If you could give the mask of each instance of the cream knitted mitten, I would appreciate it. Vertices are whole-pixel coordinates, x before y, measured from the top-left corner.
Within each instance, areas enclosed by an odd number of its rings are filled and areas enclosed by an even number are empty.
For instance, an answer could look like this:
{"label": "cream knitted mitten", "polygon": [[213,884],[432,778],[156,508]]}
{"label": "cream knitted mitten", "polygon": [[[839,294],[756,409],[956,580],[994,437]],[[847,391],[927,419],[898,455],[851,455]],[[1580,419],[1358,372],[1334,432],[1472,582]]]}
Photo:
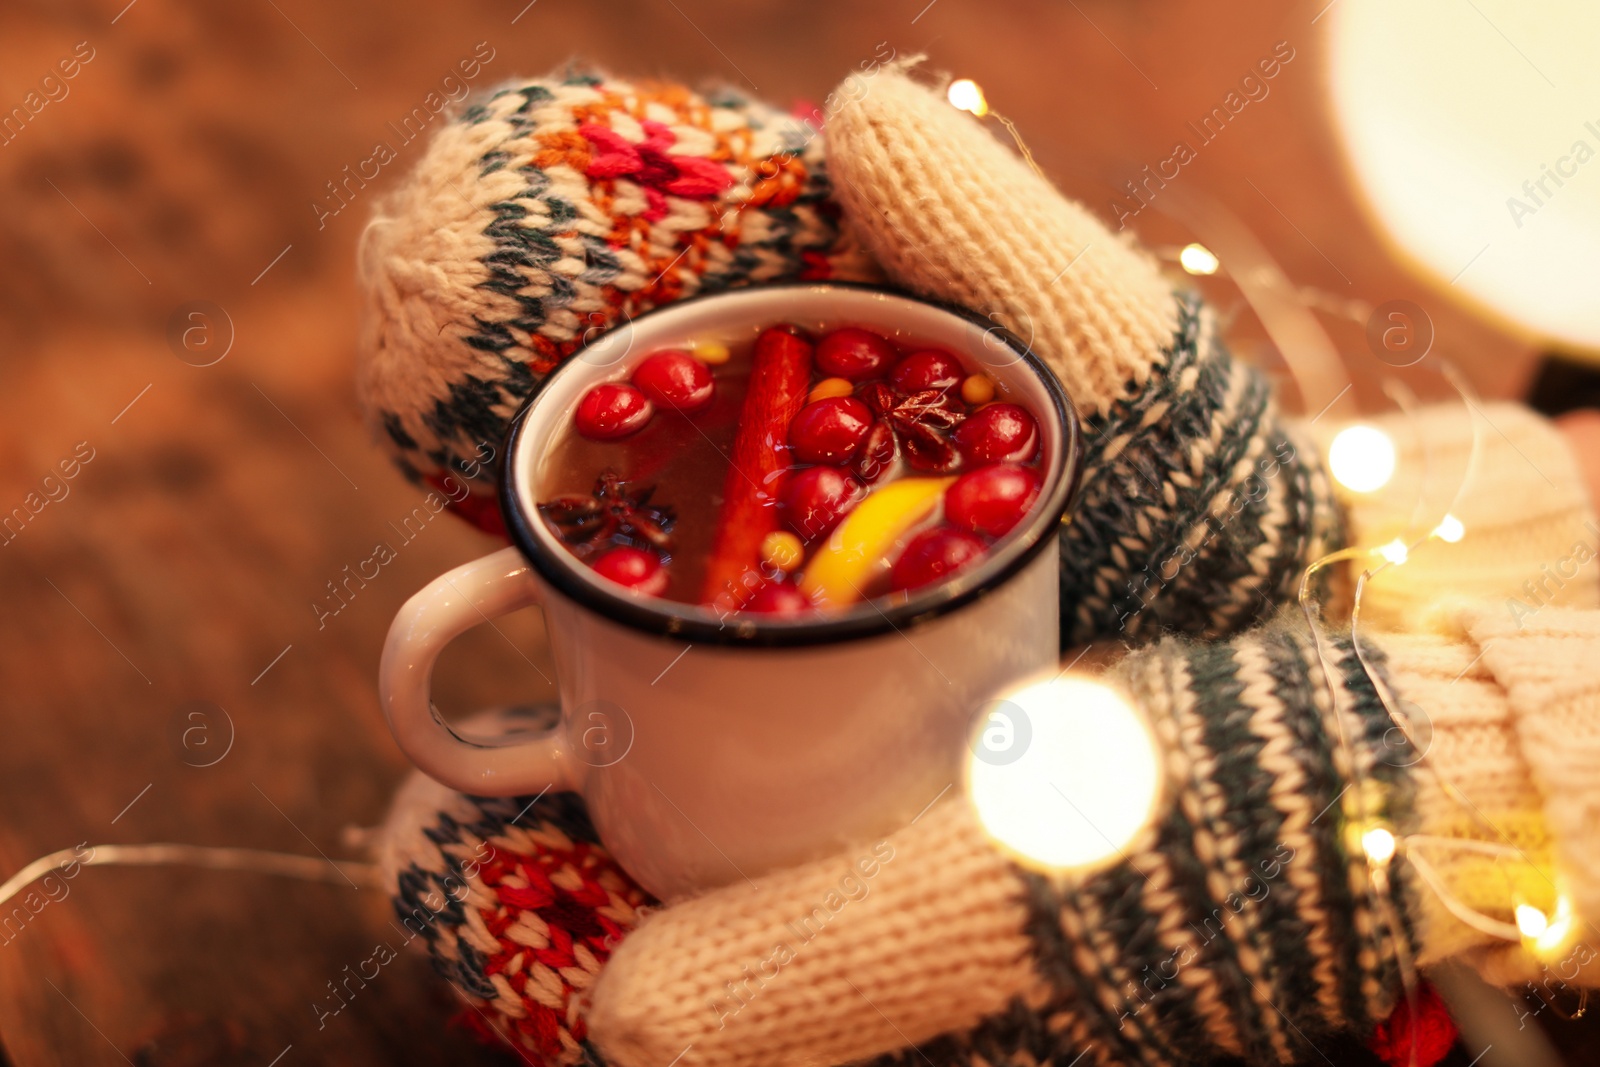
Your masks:
{"label": "cream knitted mitten", "polygon": [[[589,1019],[592,1040],[613,1066],[684,1065],[844,1064],[880,1054],[896,1065],[1012,1062],[1013,1058],[1092,1064],[1192,1064],[1231,1054],[1262,1065],[1316,1058],[1309,1044],[1340,1028],[1364,1032],[1388,1014],[1398,990],[1396,944],[1426,964],[1459,956],[1501,983],[1536,977],[1541,966],[1518,945],[1495,941],[1455,919],[1406,858],[1413,849],[1470,905],[1505,923],[1519,901],[1551,909],[1560,882],[1582,916],[1600,919],[1600,834],[1592,817],[1600,798],[1600,676],[1554,685],[1542,644],[1561,640],[1600,657],[1600,614],[1556,610],[1514,637],[1478,617],[1453,636],[1363,638],[1363,645],[1402,701],[1428,709],[1432,738],[1427,770],[1393,740],[1391,721],[1345,635],[1319,635],[1334,676],[1323,676],[1311,634],[1295,613],[1223,645],[1170,640],[1130,655],[1110,673],[1146,713],[1163,748],[1170,802],[1113,867],[1085,877],[1047,877],[1017,869],[994,848],[962,800],[945,803],[890,838],[774,878],[715,891],[650,918],[624,942],[596,984]],[[1438,787],[1433,770],[1463,791],[1538,868],[1510,880],[1468,854],[1431,840],[1485,836]],[[1401,840],[1392,910],[1370,886],[1356,819],[1381,819]],[[1600,986],[1592,952],[1578,980]],[[1364,811],[1351,782],[1355,765],[1366,783]],[[1340,747],[1336,719],[1342,717],[1351,748]]]}
{"label": "cream knitted mitten", "polygon": [[1338,545],[1341,520],[1316,451],[1280,419],[1265,377],[1228,357],[1208,312],[1192,298],[1176,295],[1151,258],[1129,238],[1114,236],[1082,206],[1066,199],[977,123],[895,66],[874,75],[866,92],[830,120],[826,132],[834,191],[851,229],[899,286],[974,310],[1024,340],[1060,377],[1087,423],[1084,487],[1061,538],[1063,639],[1068,646],[1103,636],[1131,637],[1168,630],[1221,636],[1266,615],[1289,593],[1306,563]]}
{"label": "cream knitted mitten", "polygon": [[441,127],[419,165],[369,225],[362,254],[366,307],[360,389],[363,406],[408,474],[444,490],[446,477],[465,481],[475,492],[456,508],[494,532],[500,524],[491,489],[504,433],[522,402],[577,348],[652,306],[738,285],[802,278],[872,279],[880,263],[894,284],[968,309],[1015,333],[1058,373],[1087,423],[1085,476],[1061,549],[1063,632],[1066,643],[1171,630],[1229,633],[1270,612],[1304,565],[1339,541],[1339,516],[1316,454],[1278,419],[1265,378],[1228,357],[1209,314],[1193,296],[1176,294],[1147,255],[1058,193],[976,123],[893,66],[884,66],[828,121],[824,136],[764,105],[727,93],[703,97],[677,86],[636,83],[589,72],[507,85]]}

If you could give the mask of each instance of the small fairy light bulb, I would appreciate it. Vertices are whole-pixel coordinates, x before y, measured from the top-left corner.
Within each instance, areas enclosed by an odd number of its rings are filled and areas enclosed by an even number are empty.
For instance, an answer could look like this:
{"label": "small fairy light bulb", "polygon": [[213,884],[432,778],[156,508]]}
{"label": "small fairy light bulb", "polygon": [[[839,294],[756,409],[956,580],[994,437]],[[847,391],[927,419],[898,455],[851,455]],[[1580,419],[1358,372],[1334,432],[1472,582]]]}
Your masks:
{"label": "small fairy light bulb", "polygon": [[947,89],[947,100],[952,106],[980,118],[988,114],[989,108],[983,91],[973,80],[964,78],[953,81]]}
{"label": "small fairy light bulb", "polygon": [[1513,909],[1517,927],[1524,937],[1536,942],[1549,931],[1550,919],[1541,909],[1529,904],[1519,904]]}
{"label": "small fairy light bulb", "polygon": [[1547,956],[1555,955],[1565,950],[1569,939],[1577,924],[1570,898],[1564,894],[1559,896],[1554,911],[1545,919],[1543,928],[1538,934],[1530,935],[1522,923],[1519,909],[1518,926],[1525,936],[1531,936],[1538,953]]}
{"label": "small fairy light bulb", "polygon": [[1328,460],[1332,476],[1345,488],[1358,493],[1374,492],[1387,484],[1393,476],[1396,465],[1396,455],[1393,443],[1386,433],[1371,426],[1357,424],[1345,428],[1336,435],[1330,445]]}
{"label": "small fairy light bulb", "polygon": [[1447,513],[1432,532],[1434,536],[1448,543],[1458,543],[1465,534],[1465,526],[1454,514]]}
{"label": "small fairy light bulb", "polygon": [[1372,826],[1361,835],[1361,845],[1369,863],[1381,868],[1388,866],[1396,851],[1396,840],[1391,830],[1384,826]]}
{"label": "small fairy light bulb", "polygon": [[1212,275],[1221,267],[1218,257],[1204,245],[1197,243],[1190,243],[1179,252],[1179,263],[1191,275]]}
{"label": "small fairy light bulb", "polygon": [[1140,715],[1119,691],[1101,682],[1081,677],[1064,676],[1012,689],[985,705],[974,728],[966,782],[969,799],[982,826],[998,845],[1025,866],[1051,873],[1082,871],[1115,861],[1153,817],[1161,790],[1160,762],[1155,742]]}
{"label": "small fairy light bulb", "polygon": [[1409,559],[1409,549],[1403,540],[1397,538],[1392,541],[1380,547],[1376,551],[1389,563],[1396,566],[1403,565]]}

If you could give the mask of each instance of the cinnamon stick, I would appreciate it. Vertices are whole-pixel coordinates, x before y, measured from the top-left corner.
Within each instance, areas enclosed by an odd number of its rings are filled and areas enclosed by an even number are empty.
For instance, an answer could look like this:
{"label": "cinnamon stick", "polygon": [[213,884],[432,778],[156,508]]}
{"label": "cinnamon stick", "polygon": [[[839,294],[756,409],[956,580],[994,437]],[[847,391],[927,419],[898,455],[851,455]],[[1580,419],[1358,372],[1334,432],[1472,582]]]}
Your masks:
{"label": "cinnamon stick", "polygon": [[805,402],[810,383],[813,346],[794,326],[779,326],[766,329],[756,340],[748,389],[741,412],[702,596],[703,603],[738,609],[761,582],[745,577],[759,574],[760,545],[764,537],[778,527],[777,505],[788,466],[788,426]]}

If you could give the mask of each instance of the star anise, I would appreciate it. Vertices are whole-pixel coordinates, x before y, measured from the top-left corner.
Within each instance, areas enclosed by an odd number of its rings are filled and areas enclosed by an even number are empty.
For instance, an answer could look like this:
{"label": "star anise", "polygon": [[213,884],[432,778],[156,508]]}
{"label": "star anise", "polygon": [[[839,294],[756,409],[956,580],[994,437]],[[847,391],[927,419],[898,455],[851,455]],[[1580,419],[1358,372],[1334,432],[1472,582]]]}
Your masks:
{"label": "star anise", "polygon": [[891,430],[903,449],[908,464],[917,470],[933,473],[947,472],[959,465],[960,455],[948,436],[966,417],[960,405],[943,390],[927,389],[900,396],[887,384],[876,382],[862,388],[858,395],[874,414]]}
{"label": "star anise", "polygon": [[598,475],[592,495],[567,494],[539,504],[538,509],[563,542],[577,550],[611,544],[619,544],[667,550],[672,546],[670,534],[677,515],[671,506],[650,504],[655,486],[634,487],[609,468]]}

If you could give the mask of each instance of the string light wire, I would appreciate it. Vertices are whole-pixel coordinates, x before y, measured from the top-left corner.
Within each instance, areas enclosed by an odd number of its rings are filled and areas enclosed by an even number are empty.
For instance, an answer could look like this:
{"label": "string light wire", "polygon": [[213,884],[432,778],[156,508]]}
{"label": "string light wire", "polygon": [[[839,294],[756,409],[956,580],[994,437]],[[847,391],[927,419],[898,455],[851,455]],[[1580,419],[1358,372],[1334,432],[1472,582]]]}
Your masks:
{"label": "string light wire", "polygon": [[323,858],[245,848],[199,846],[179,843],[153,843],[133,845],[104,844],[90,847],[87,854],[80,854],[78,849],[63,849],[33,860],[0,886],[0,905],[4,904],[30,885],[50,872],[76,863],[85,866],[176,866],[223,870],[247,871],[313,881],[373,888],[380,884],[376,865],[359,862],[336,863]]}

